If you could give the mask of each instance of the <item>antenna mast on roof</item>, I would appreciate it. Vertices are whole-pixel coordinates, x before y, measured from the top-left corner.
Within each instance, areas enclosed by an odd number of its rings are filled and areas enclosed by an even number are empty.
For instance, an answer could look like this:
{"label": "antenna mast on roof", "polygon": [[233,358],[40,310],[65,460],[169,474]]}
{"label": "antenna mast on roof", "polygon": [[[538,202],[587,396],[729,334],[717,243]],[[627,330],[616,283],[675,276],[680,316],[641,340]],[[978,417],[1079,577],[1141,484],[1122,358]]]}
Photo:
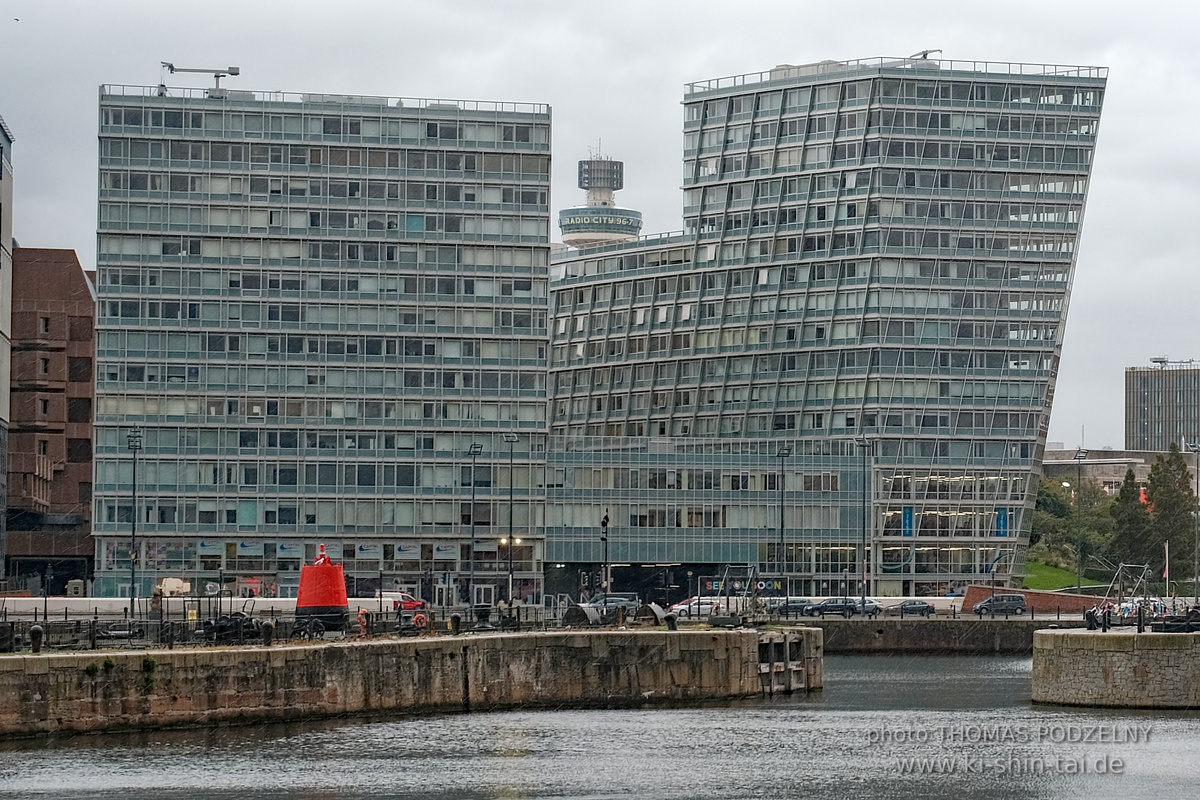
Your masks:
{"label": "antenna mast on roof", "polygon": [[940,49],[926,49],[910,56],[909,59],[928,59],[929,55],[936,53],[940,54],[944,51]]}

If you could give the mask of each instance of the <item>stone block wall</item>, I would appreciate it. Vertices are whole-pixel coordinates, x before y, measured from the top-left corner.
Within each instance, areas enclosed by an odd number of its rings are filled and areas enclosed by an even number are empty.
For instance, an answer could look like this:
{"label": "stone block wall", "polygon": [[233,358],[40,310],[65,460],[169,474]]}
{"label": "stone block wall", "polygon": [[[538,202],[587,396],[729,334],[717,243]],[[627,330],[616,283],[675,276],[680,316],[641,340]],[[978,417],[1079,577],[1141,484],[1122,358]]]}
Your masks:
{"label": "stone block wall", "polygon": [[388,711],[484,710],[540,706],[609,707],[747,696],[760,693],[756,631],[595,631],[490,635],[297,644],[266,647],[218,648],[0,656],[0,736],[72,731],[147,728],[322,717]]}
{"label": "stone block wall", "polygon": [[972,615],[960,619],[879,618],[872,620],[826,618],[805,623],[824,630],[824,648],[827,653],[903,653],[1028,654],[1032,651],[1035,631],[1053,624],[1068,626],[1082,626],[1084,622],[1078,620],[1049,623],[1045,620],[977,618]]}
{"label": "stone block wall", "polygon": [[1042,630],[1034,636],[1032,695],[1033,702],[1069,705],[1138,708],[1195,708],[1200,705],[1200,634],[1137,633],[1133,631]]}

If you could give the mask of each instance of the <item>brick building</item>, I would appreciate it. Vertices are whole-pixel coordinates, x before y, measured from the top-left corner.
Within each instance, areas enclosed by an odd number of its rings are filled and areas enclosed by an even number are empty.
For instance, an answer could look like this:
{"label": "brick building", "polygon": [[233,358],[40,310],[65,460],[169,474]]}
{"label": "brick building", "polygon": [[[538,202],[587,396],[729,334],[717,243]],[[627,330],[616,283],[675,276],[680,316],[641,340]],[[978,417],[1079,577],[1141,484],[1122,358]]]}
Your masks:
{"label": "brick building", "polygon": [[51,593],[62,593],[67,579],[90,577],[93,554],[91,528],[93,381],[95,290],[72,250],[17,247],[14,252],[13,297],[12,419],[9,440],[8,481],[8,573],[18,579],[49,575]]}

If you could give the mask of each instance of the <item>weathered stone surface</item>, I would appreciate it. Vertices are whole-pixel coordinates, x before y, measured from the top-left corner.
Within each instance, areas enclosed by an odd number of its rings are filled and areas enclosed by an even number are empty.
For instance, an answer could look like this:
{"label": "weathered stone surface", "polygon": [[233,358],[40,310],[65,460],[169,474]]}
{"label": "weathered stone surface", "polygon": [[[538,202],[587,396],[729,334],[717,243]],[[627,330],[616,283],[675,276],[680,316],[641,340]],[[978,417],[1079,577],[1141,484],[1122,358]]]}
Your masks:
{"label": "weathered stone surface", "polygon": [[805,620],[803,625],[824,629],[824,649],[826,653],[871,652],[901,653],[905,652],[982,654],[986,653],[1027,654],[1032,651],[1035,632],[1054,624],[1065,628],[1077,625],[1083,625],[1082,621],[1068,620],[1052,623],[1045,620],[976,618],[972,616],[955,619],[902,619],[890,617],[871,620],[834,618]]}
{"label": "weathered stone surface", "polygon": [[1038,631],[1034,639],[1032,700],[1036,702],[1071,705],[1140,708],[1194,708],[1200,705],[1200,634],[1139,633],[1124,630],[1104,632],[1080,630]]}
{"label": "weathered stone surface", "polygon": [[599,631],[501,634],[420,639],[297,644],[263,647],[122,651],[46,656],[0,656],[0,736],[286,719],[382,711],[432,711],[464,708],[464,671],[472,710],[565,705],[610,706],[744,696],[758,694],[758,634],[753,631]]}

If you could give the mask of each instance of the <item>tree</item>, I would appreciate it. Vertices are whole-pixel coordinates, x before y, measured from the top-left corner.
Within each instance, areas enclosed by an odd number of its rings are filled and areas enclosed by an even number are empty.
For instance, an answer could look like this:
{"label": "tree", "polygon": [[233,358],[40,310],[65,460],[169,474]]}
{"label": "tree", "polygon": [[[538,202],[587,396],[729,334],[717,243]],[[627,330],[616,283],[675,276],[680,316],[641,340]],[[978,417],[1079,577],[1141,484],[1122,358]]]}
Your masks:
{"label": "tree", "polygon": [[[1106,551],[1113,532],[1113,520],[1109,511],[1111,500],[1096,482],[1085,479],[1081,486],[1068,488],[1061,485],[1060,481],[1043,477],[1039,483],[1031,530],[1029,559],[1065,569],[1074,570],[1078,560],[1086,566],[1090,555]],[[1077,498],[1081,503],[1077,514],[1075,509]]]}
{"label": "tree", "polygon": [[1031,529],[1030,545],[1036,545],[1042,542],[1048,547],[1059,546],[1069,529],[1071,506],[1070,496],[1057,482],[1044,477],[1038,482],[1036,502]]}
{"label": "tree", "polygon": [[1149,563],[1151,516],[1146,506],[1141,500],[1141,489],[1131,468],[1126,474],[1122,486],[1111,511],[1114,522],[1115,531],[1108,550],[1109,557],[1116,562],[1139,564]]}
{"label": "tree", "polygon": [[1172,543],[1171,573],[1174,579],[1190,574],[1191,545],[1195,534],[1192,513],[1196,506],[1191,477],[1178,445],[1173,443],[1166,457],[1159,456],[1150,473],[1147,490],[1147,497],[1152,506],[1152,524],[1147,553],[1148,563],[1156,566],[1164,563],[1164,542]]}

